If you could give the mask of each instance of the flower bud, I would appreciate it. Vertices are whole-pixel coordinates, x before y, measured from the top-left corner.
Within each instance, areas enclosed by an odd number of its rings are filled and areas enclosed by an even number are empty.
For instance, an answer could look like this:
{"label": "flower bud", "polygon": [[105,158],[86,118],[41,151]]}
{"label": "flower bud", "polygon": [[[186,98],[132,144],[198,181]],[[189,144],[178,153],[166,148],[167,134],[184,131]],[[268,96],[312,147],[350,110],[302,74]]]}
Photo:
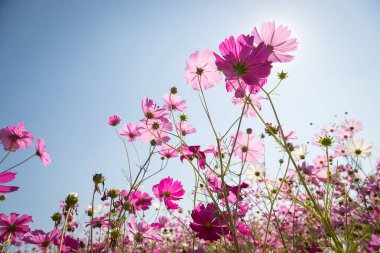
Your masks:
{"label": "flower bud", "polygon": [[120,193],[119,189],[115,188],[112,188],[107,191],[107,195],[112,199],[114,199],[118,197]]}
{"label": "flower bud", "polygon": [[277,74],[279,75],[277,75],[280,80],[283,80],[287,78],[288,77],[287,72],[282,71]]}
{"label": "flower bud", "polygon": [[68,207],[72,207],[76,205],[78,201],[78,194],[75,192],[73,192],[69,194],[66,198],[65,202]]}
{"label": "flower bud", "polygon": [[173,86],[172,88],[171,86],[170,93],[173,94],[177,94],[178,90],[177,91],[177,87]]}
{"label": "flower bud", "polygon": [[55,223],[60,223],[62,218],[62,214],[58,212],[55,212],[51,217],[52,221],[57,222]]}
{"label": "flower bud", "polygon": [[100,174],[96,173],[98,174],[93,175],[93,182],[96,184],[100,184],[104,183],[105,178],[104,177],[100,172]]}

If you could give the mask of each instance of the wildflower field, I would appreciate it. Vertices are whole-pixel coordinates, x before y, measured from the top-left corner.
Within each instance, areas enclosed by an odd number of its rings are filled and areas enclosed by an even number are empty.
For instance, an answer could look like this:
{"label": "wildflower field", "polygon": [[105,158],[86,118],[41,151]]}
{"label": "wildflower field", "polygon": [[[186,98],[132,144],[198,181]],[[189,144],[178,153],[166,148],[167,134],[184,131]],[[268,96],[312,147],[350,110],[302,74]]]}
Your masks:
{"label": "wildflower field", "polygon": [[[149,92],[154,96],[141,97],[141,103],[126,111],[139,111],[140,117],[134,118],[116,113],[100,120],[118,142],[118,148],[123,156],[122,177],[118,178],[123,187],[114,186],[109,180],[107,169],[93,168],[92,176],[80,179],[91,183],[87,191],[91,198],[90,202],[83,201],[80,194],[74,191],[62,196],[56,196],[57,208],[47,218],[51,229],[39,229],[30,213],[10,212],[2,211],[17,191],[26,190],[29,186],[19,185],[14,182],[34,160],[40,160],[42,166],[49,167],[54,160],[49,151],[49,145],[53,140],[38,138],[28,129],[30,124],[22,119],[17,123],[10,122],[0,127],[0,252],[175,252],[193,253],[212,252],[290,252],[312,253],[323,252],[352,253],[359,252],[371,253],[380,252],[380,158],[376,157],[376,144],[363,137],[364,125],[360,120],[343,111],[332,121],[309,123],[310,137],[305,143],[299,140],[296,129],[288,129],[287,116],[282,114],[277,98],[283,88],[289,85],[289,76],[298,74],[286,70],[289,63],[297,60],[297,51],[302,41],[295,37],[290,26],[273,21],[266,21],[241,34],[230,35],[227,29],[225,37],[213,50],[206,48],[195,49],[183,63],[182,83],[167,85],[165,94]],[[222,117],[226,127],[216,124],[224,112],[215,110],[219,104],[232,104],[235,110],[233,117]],[[215,87],[222,87],[226,96],[215,100]],[[207,145],[193,141],[198,134],[207,137]],[[189,114],[188,109],[198,105],[197,115]],[[44,202],[33,195],[34,200],[43,209]],[[182,98],[192,96],[197,105]],[[166,172],[172,166],[176,166],[176,173]],[[200,118],[207,124],[197,128]],[[299,124],[305,124],[303,117],[298,117]],[[16,154],[21,160],[11,160]],[[183,181],[191,182],[190,188]],[[330,115],[336,113],[332,107]]]}

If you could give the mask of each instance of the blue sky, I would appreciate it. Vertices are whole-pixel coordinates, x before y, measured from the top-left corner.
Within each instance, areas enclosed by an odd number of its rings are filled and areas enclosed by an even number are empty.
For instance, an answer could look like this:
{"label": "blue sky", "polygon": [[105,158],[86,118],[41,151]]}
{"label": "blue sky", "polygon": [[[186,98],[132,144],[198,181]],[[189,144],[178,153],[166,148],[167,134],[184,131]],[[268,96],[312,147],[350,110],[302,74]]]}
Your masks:
{"label": "blue sky", "polygon": [[[276,64],[273,68],[273,74],[282,70],[289,72],[289,77],[281,86],[275,100],[285,128],[296,130],[301,141],[307,141],[316,129],[309,126],[309,122],[315,122],[322,126],[348,110],[349,115],[362,121],[366,130],[361,136],[369,140],[376,146],[380,141],[378,112],[380,35],[378,31],[380,5],[377,1],[93,1],[0,1],[0,86],[0,127],[26,122],[26,126],[36,138],[44,138],[54,161],[47,169],[36,159],[17,169],[18,175],[13,184],[21,186],[19,191],[8,195],[8,200],[1,204],[1,212],[15,212],[31,214],[35,221],[34,228],[52,229],[48,216],[58,209],[58,201],[74,190],[80,194],[81,212],[90,201],[93,174],[100,171],[107,176],[107,186],[125,187],[126,183],[121,172],[126,163],[122,147],[113,130],[106,123],[108,116],[118,114],[125,122],[136,121],[142,118],[140,102],[143,97],[148,96],[161,102],[161,97],[173,84],[179,88],[180,95],[188,101],[190,121],[198,128],[198,134],[190,139],[207,147],[213,140],[210,136],[210,129],[205,120],[200,118],[201,110],[196,93],[182,80],[186,60],[194,50],[208,48],[216,51],[220,42],[230,35],[248,34],[255,25],[272,20],[279,24],[288,25],[299,42],[299,48],[295,53],[295,60],[289,64]],[[231,95],[226,93],[222,83],[206,93],[215,120],[222,131],[232,122],[237,111],[230,103]],[[167,170],[147,183],[145,189],[150,193],[150,186],[169,174],[177,179],[182,179],[188,191],[193,181],[190,176],[183,180],[183,175],[192,175],[188,168],[175,161],[169,165]],[[16,163],[31,153],[32,149],[12,154],[4,166]],[[260,129],[259,121],[250,119],[245,125]],[[267,86],[273,85],[274,77]],[[271,153],[267,154],[267,159],[271,159]],[[264,116],[270,114],[264,110]]]}

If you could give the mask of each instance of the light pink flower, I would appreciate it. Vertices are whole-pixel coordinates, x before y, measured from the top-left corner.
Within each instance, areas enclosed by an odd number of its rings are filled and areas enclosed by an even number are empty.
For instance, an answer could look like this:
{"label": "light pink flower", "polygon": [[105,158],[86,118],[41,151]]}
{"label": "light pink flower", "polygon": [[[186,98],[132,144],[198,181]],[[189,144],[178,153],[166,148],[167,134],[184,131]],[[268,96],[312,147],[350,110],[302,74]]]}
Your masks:
{"label": "light pink flower", "polygon": [[137,137],[141,136],[141,133],[144,129],[144,127],[139,124],[137,124],[133,122],[132,122],[125,125],[123,126],[119,133],[123,136],[127,136],[128,138],[128,142],[130,142],[134,141]]}
{"label": "light pink flower", "polygon": [[45,150],[46,146],[44,140],[40,139],[38,139],[37,142],[36,151],[36,155],[39,156],[44,166],[46,166],[50,165],[51,161],[51,158],[49,153]]}
{"label": "light pink flower", "polygon": [[178,157],[178,152],[174,149],[165,144],[162,144],[158,152],[159,154],[168,159]]}
{"label": "light pink flower", "polygon": [[288,28],[281,25],[276,28],[275,26],[275,22],[266,22],[261,25],[260,34],[255,26],[251,34],[254,36],[254,41],[256,45],[262,43],[263,41],[270,52],[269,61],[276,62],[288,62],[293,60],[294,56],[288,54],[288,52],[296,51],[298,42],[296,38],[289,38],[292,32]]}
{"label": "light pink flower", "polygon": [[261,108],[260,100],[266,99],[262,96],[261,96],[254,94],[250,94],[249,96],[245,97],[238,97],[234,96],[232,99],[232,102],[236,105],[242,105],[246,104],[244,111],[244,116],[247,117],[254,117],[257,115],[255,111],[252,107],[252,105],[254,106],[257,111],[261,111],[262,107]]}
{"label": "light pink flower", "polygon": [[362,130],[363,130],[363,125],[360,121],[352,119],[346,119],[342,124],[343,129],[347,131],[352,132],[354,134]]}
{"label": "light pink flower", "polygon": [[20,148],[21,147],[25,149],[27,149],[29,145],[33,143],[33,137],[25,128],[25,124],[26,123],[22,122],[17,126],[7,126],[7,127],[0,130],[0,141],[6,151],[14,151]]}
{"label": "light pink flower", "polygon": [[[1,173],[0,174],[0,183],[7,183],[15,179],[17,173],[11,172],[3,172]],[[3,194],[16,191],[20,188],[19,187],[13,186],[8,186],[0,185],[0,194]]]}
{"label": "light pink flower", "polygon": [[254,140],[254,136],[255,137],[253,133],[249,134],[246,134],[241,131],[236,135],[238,136],[234,137],[233,136],[233,141],[232,143],[236,142],[234,151],[233,152],[234,155],[239,157],[242,161],[253,163],[255,163],[258,159],[263,157],[264,155],[264,144],[263,140],[259,139],[260,140]]}
{"label": "light pink flower", "polygon": [[205,90],[209,88],[213,87],[213,85],[219,83],[222,79],[221,75],[217,72],[217,68],[215,64],[215,59],[214,59],[212,51],[206,48],[200,55],[198,50],[191,54],[189,59],[187,60],[186,65],[184,79],[187,84],[191,84],[195,90],[200,90],[201,88]]}
{"label": "light pink flower", "polygon": [[109,117],[108,124],[111,126],[118,126],[116,125],[120,124],[121,120],[121,118],[116,115],[113,115]]}
{"label": "light pink flower", "polygon": [[144,238],[158,241],[162,241],[162,237],[158,234],[157,230],[152,226],[148,225],[145,221],[136,222],[137,217],[136,216],[132,216],[128,224],[130,232],[134,235],[135,241],[139,243],[143,242]]}
{"label": "light pink flower", "polygon": [[164,103],[166,107],[172,110],[177,111],[185,112],[187,108],[186,103],[186,101],[181,99],[179,95],[175,94],[168,93],[163,96]]}
{"label": "light pink flower", "polygon": [[152,190],[154,194],[161,202],[164,201],[167,208],[171,210],[179,208],[178,204],[177,204],[172,201],[176,201],[181,200],[185,192],[180,181],[174,181],[174,183],[172,177],[168,177],[166,178],[161,180],[160,183],[153,186]]}
{"label": "light pink flower", "polygon": [[179,130],[182,135],[183,136],[187,136],[185,135],[191,134],[196,132],[196,129],[188,123],[186,122],[177,122],[176,125],[177,129]]}
{"label": "light pink flower", "polygon": [[150,99],[146,97],[146,98],[143,99],[141,103],[142,110],[144,114],[145,118],[140,121],[142,122],[146,122],[146,120],[168,118],[169,114],[169,113],[166,108],[160,108],[155,101]]}

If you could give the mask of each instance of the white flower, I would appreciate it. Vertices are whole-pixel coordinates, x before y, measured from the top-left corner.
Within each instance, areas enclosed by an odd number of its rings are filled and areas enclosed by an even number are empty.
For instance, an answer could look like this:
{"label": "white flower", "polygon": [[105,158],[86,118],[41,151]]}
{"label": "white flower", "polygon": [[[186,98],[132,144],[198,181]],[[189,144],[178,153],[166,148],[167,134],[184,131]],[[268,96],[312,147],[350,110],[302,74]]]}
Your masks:
{"label": "white flower", "polygon": [[263,179],[265,174],[265,165],[262,163],[257,163],[253,164],[249,164],[246,171],[247,179],[248,177],[249,182],[254,181],[258,181]]}
{"label": "white flower", "polygon": [[346,150],[347,154],[348,154],[352,156],[356,156],[360,157],[365,158],[371,155],[372,147],[372,145],[364,140],[362,139],[352,139],[348,141]]}
{"label": "white flower", "polygon": [[297,145],[292,153],[292,155],[293,159],[297,162],[301,160],[304,160],[306,155],[308,154],[307,149],[307,145],[303,144],[299,145]]}

